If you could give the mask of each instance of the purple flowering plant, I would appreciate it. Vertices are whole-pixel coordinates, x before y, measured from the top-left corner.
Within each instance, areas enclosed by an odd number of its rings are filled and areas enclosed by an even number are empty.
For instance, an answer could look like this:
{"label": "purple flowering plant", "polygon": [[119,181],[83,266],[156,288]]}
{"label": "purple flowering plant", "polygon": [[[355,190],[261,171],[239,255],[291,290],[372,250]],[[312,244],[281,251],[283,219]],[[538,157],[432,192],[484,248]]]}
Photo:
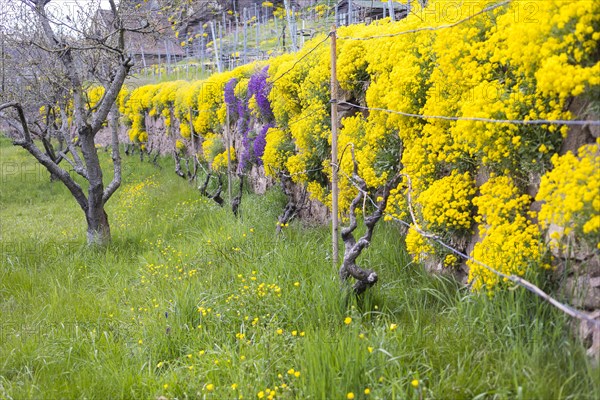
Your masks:
{"label": "purple flowering plant", "polygon": [[[268,65],[261,70],[251,76],[248,82],[247,91],[245,98],[239,98],[235,93],[235,88],[238,83],[237,78],[233,78],[227,82],[224,91],[224,99],[230,113],[230,117],[237,119],[236,125],[235,129],[242,138],[242,148],[239,154],[238,173],[254,164],[258,165],[262,165],[262,159],[266,143],[266,134],[269,128],[275,127],[274,117],[270,103],[268,99],[270,88],[267,82],[268,74]],[[259,110],[259,117],[252,116],[249,106],[249,100],[254,97]],[[260,124],[260,128],[256,131],[252,128]]]}

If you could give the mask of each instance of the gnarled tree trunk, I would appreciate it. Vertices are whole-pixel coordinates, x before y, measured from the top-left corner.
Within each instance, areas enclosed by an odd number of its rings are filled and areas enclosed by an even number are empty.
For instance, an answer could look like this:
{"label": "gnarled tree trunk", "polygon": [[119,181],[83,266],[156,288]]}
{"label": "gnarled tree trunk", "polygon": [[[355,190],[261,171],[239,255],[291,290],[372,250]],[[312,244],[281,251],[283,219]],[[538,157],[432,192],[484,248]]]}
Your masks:
{"label": "gnarled tree trunk", "polygon": [[354,166],[352,177],[358,187],[358,193],[351,203],[349,213],[350,224],[341,230],[341,236],[345,245],[344,254],[344,258],[339,273],[340,278],[344,283],[352,276],[356,281],[352,288],[357,295],[361,294],[378,281],[378,275],[374,270],[361,268],[355,262],[364,249],[370,245],[375,226],[382,216],[386,208],[391,189],[397,186],[401,176],[398,174],[390,180],[382,187],[381,200],[377,202],[375,211],[370,215],[365,214],[364,223],[367,230],[363,236],[356,240],[353,234],[358,225],[356,215],[356,211],[359,206],[367,194],[367,186],[365,182],[358,174],[358,169],[353,150],[352,155]]}

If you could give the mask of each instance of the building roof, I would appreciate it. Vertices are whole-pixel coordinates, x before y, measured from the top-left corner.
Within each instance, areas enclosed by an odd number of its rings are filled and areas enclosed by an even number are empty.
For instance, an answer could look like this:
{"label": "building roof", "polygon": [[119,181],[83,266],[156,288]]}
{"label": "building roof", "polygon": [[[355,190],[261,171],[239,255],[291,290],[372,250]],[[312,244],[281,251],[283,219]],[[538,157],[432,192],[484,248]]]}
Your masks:
{"label": "building roof", "polygon": [[[380,0],[352,0],[352,5],[359,8],[369,9],[378,9],[382,10],[384,9],[389,9],[389,2],[383,2]],[[404,4],[396,2],[392,2],[392,7],[397,11],[404,10],[408,10],[408,4]],[[338,2],[338,7],[342,7],[348,5],[348,0],[342,0]]]}

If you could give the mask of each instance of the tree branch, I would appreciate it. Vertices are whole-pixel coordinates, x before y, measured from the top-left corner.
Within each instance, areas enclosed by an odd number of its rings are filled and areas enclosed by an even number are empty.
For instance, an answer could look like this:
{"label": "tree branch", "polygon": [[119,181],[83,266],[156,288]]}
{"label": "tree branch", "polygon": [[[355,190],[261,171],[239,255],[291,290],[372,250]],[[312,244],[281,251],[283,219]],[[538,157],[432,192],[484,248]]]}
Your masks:
{"label": "tree branch", "polygon": [[121,170],[121,161],[119,145],[118,130],[119,127],[118,122],[118,111],[116,106],[114,106],[111,114],[110,123],[112,134],[112,139],[111,143],[112,147],[113,173],[114,172],[113,178],[109,185],[106,188],[103,195],[103,203],[106,203],[114,193],[120,186],[122,177]]}
{"label": "tree branch", "polygon": [[90,126],[92,135],[94,135],[99,131],[107,117],[122,87],[126,77],[130,69],[133,65],[131,58],[127,58],[118,68],[116,74],[106,91],[97,112],[95,113]]}
{"label": "tree branch", "polygon": [[61,107],[60,111],[61,113],[62,125],[60,131],[64,141],[66,142],[68,150],[72,154],[73,158],[73,163],[66,157],[66,153],[61,152],[62,157],[66,159],[76,172],[77,173],[84,178],[89,181],[89,177],[87,171],[84,164],[79,155],[79,154],[72,141],[67,135],[68,125],[68,117],[65,111]]}
{"label": "tree branch", "polygon": [[38,148],[32,140],[26,119],[21,105],[15,102],[0,104],[0,111],[9,108],[16,108],[23,131],[24,138],[20,140],[17,140],[13,143],[22,147],[26,150],[52,174],[62,181],[72,194],[82,209],[86,211],[88,207],[87,203],[87,199],[82,189],[65,170],[61,168],[47,155]]}

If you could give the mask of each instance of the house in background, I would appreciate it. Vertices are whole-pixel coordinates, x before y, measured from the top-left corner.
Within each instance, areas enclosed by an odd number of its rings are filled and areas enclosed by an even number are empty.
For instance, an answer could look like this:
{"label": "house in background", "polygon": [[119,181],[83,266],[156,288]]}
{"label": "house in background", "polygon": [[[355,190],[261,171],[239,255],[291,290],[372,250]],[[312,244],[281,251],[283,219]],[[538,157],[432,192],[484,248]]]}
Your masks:
{"label": "house in background", "polygon": [[[175,34],[171,29],[167,18],[163,17],[157,17],[156,13],[153,16],[153,32],[143,32],[127,31],[125,37],[126,51],[134,60],[136,69],[141,68],[160,63],[174,63],[186,56],[186,52],[181,46]],[[123,16],[124,23],[127,27],[133,29],[141,28],[145,19],[150,17],[152,10],[150,5],[138,9],[134,9]],[[98,27],[99,32],[108,30],[112,23],[113,18],[111,10],[99,9],[94,18],[94,22]]]}
{"label": "house in background", "polygon": [[358,23],[370,23],[371,21],[388,17],[393,12],[394,16],[394,20],[399,20],[405,18],[408,14],[410,7],[410,0],[405,4],[391,1],[371,0],[341,0],[336,5],[336,25],[340,26]]}

